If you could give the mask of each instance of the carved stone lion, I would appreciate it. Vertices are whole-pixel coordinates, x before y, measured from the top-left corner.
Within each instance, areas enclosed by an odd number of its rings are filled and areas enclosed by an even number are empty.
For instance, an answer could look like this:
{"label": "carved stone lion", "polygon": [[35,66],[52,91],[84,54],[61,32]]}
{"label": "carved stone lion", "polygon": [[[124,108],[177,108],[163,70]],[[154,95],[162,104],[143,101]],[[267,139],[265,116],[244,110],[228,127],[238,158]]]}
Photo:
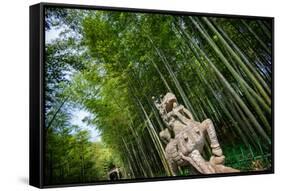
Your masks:
{"label": "carved stone lion", "polygon": [[[195,121],[191,112],[187,110],[184,106],[177,104],[177,100],[174,94],[168,92],[161,100],[155,101],[155,106],[157,107],[162,118],[167,127],[167,128],[159,133],[160,137],[166,145],[165,152],[166,158],[169,164],[172,171],[173,175],[176,175],[178,171],[178,167],[183,166],[192,165],[199,173],[204,174],[219,173],[238,172],[240,171],[223,165],[225,158],[217,138],[214,126],[211,120],[209,119],[204,120],[202,123]],[[203,150],[204,145],[206,136],[208,136],[210,141],[210,146],[212,150],[212,155],[209,161],[207,161],[203,158],[201,154]]]}

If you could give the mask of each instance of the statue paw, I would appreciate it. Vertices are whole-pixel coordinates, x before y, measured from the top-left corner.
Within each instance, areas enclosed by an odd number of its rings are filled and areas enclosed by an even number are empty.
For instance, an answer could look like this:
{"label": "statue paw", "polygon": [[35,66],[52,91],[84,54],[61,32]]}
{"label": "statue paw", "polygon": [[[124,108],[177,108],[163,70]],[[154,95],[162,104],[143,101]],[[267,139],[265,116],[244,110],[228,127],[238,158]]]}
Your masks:
{"label": "statue paw", "polygon": [[212,150],[212,154],[216,156],[222,156],[223,154],[222,149],[219,147],[214,148]]}
{"label": "statue paw", "polygon": [[211,156],[210,161],[211,164],[215,165],[219,165],[224,163],[225,157],[226,156],[222,155],[220,156]]}

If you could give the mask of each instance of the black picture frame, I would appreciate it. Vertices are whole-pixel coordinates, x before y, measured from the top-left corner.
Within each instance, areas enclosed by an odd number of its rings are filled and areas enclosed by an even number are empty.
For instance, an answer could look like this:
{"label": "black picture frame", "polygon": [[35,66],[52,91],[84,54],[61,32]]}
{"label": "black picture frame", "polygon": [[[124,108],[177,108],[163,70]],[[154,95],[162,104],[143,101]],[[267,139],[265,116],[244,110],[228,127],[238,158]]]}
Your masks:
{"label": "black picture frame", "polygon": [[[110,7],[87,5],[64,4],[48,3],[40,3],[30,6],[29,10],[30,16],[30,31],[29,35],[30,53],[30,94],[29,99],[30,105],[29,114],[30,116],[29,143],[29,184],[36,187],[41,188],[66,187],[71,186],[80,186],[91,185],[129,183],[155,181],[161,181],[185,179],[202,178],[251,175],[268,174],[274,173],[274,17],[266,17],[242,15],[221,14],[188,12],[165,10],[145,9],[118,7]],[[272,82],[271,86],[272,94],[271,98],[272,104],[272,135],[271,139],[272,141],[271,154],[272,168],[268,170],[222,174],[198,175],[183,176],[139,179],[130,179],[114,181],[104,181],[85,183],[62,184],[54,185],[46,185],[44,182],[44,160],[45,150],[44,146],[45,140],[44,130],[45,124],[44,108],[45,84],[44,78],[45,56],[45,31],[44,27],[45,19],[45,7],[47,7],[78,9],[101,10],[132,12],[165,14],[174,15],[197,16],[207,16],[229,18],[258,19],[263,19],[270,20],[272,24]]]}

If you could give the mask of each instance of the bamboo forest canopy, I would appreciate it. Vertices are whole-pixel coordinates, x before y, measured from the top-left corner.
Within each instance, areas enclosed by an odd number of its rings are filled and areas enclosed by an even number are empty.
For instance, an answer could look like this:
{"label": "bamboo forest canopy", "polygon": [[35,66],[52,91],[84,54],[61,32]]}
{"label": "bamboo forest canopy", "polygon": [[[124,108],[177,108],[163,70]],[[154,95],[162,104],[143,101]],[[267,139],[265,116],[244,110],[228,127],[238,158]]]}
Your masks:
{"label": "bamboo forest canopy", "polygon": [[[145,178],[171,175],[164,153],[163,145],[158,135],[165,127],[153,102],[152,96],[158,97],[172,91],[181,104],[191,111],[195,119],[200,122],[208,118],[213,121],[218,138],[227,157],[225,162],[244,171],[270,168],[272,125],[272,108],[271,104],[272,90],[272,24],[270,19],[262,18],[242,18],[199,16],[184,16],[176,15],[93,10],[47,8],[45,14],[46,46],[46,95],[45,99],[46,107],[46,159],[45,166],[46,180],[48,184],[76,182],[89,182],[107,179],[107,173],[113,165],[120,167],[124,178]],[[79,114],[78,109],[88,114],[78,123],[73,123],[73,118]],[[205,147],[205,156],[210,154],[210,148]],[[101,139],[93,141],[93,133]],[[182,176],[189,173],[182,170]]]}

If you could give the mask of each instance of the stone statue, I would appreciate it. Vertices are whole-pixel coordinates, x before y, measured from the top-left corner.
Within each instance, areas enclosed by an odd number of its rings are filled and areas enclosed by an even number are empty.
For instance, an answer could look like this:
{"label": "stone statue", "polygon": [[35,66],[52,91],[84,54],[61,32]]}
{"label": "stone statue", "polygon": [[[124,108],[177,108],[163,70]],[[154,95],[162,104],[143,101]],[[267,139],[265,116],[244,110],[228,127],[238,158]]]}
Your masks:
{"label": "stone statue", "polygon": [[[166,144],[165,152],[166,158],[169,164],[172,171],[173,175],[176,175],[178,171],[178,167],[190,165],[198,172],[202,174],[221,173],[238,172],[240,171],[223,165],[225,158],[217,138],[214,126],[211,120],[209,119],[204,120],[202,123],[195,121],[191,112],[187,110],[184,106],[178,104],[175,95],[171,93],[167,93],[164,97],[159,100],[154,100],[155,105],[159,111],[161,117],[167,128],[160,132],[160,137],[162,141]],[[205,137],[208,136],[210,141],[210,146],[212,150],[212,155],[209,161],[207,161],[203,158],[201,154],[205,143]]]}

